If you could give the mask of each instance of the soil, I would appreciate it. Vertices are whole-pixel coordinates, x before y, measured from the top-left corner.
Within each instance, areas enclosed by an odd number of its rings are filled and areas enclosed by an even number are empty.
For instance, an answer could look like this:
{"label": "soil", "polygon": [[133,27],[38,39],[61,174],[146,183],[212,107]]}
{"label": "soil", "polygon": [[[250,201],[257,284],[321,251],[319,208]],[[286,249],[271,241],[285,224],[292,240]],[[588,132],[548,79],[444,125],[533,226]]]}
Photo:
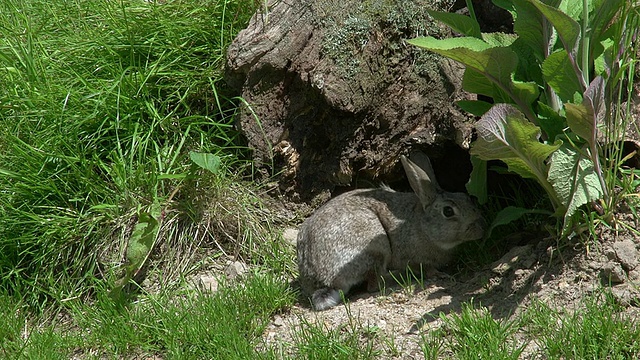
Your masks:
{"label": "soil", "polygon": [[[444,275],[424,280],[422,285],[415,283],[410,286],[396,286],[381,293],[371,293],[361,292],[350,295],[348,306],[341,305],[323,312],[316,312],[310,309],[308,302],[303,299],[286,312],[275,316],[264,333],[264,339],[267,344],[293,344],[293,332],[303,321],[319,324],[328,329],[349,328],[355,319],[364,329],[375,329],[379,339],[393,339],[397,352],[387,349],[384,341],[375,340],[386,359],[407,359],[424,358],[420,346],[423,335],[442,326],[441,314],[460,313],[462,304],[472,302],[487,308],[495,319],[508,319],[519,315],[534,301],[541,301],[553,308],[570,310],[582,308],[584,299],[604,288],[608,288],[627,314],[636,318],[640,313],[640,271],[639,260],[640,238],[619,224],[619,232],[603,225],[598,232],[598,238],[586,240],[579,237],[559,242],[552,238],[531,238],[523,245],[513,247],[498,260],[480,268],[467,270],[455,275]],[[543,358],[536,342],[529,342],[522,356],[523,360]],[[618,221],[637,229],[637,224],[631,215],[619,215]]]}

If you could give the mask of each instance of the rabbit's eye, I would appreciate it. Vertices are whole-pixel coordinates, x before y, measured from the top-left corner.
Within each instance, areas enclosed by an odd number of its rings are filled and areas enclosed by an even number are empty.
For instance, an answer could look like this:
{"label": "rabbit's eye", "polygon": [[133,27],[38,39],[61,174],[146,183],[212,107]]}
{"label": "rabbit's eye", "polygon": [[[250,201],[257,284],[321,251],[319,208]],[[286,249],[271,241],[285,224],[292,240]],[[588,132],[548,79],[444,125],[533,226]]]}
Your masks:
{"label": "rabbit's eye", "polygon": [[455,213],[454,209],[450,206],[446,206],[442,208],[442,213],[445,217],[449,218],[455,215]]}

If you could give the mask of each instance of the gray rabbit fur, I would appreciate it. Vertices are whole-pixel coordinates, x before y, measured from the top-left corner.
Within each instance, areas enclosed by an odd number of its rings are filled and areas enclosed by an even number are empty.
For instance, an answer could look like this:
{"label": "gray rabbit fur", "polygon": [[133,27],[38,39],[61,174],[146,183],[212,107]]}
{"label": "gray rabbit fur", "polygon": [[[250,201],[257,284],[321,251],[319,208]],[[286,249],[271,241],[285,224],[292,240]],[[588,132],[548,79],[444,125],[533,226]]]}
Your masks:
{"label": "gray rabbit fur", "polygon": [[327,202],[302,224],[297,237],[297,251],[300,285],[305,296],[310,296],[313,308],[318,311],[327,309],[337,305],[353,286],[366,282],[369,291],[376,291],[380,277],[394,270],[407,270],[434,269],[448,262],[456,245],[481,238],[485,229],[485,223],[480,212],[467,194],[445,192],[438,185],[428,157],[421,153],[413,153],[410,160],[402,155],[401,160],[414,193],[396,192],[386,187],[374,189],[360,189],[345,193]]}

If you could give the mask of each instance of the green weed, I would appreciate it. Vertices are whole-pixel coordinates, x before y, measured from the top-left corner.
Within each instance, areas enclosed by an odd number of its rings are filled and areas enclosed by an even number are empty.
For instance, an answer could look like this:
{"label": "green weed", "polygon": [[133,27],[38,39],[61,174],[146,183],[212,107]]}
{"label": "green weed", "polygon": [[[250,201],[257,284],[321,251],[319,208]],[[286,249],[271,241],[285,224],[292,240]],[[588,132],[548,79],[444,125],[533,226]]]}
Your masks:
{"label": "green weed", "polygon": [[295,298],[285,283],[270,274],[255,274],[250,276],[241,284],[221,286],[219,291],[213,294],[190,294],[183,297],[164,296],[143,298],[134,306],[115,303],[109,298],[99,298],[97,303],[90,307],[79,306],[74,311],[74,317],[81,328],[92,329],[84,343],[83,352],[97,351],[100,353],[119,356],[129,356],[139,354],[161,354],[174,358],[195,358],[248,359],[258,357],[255,350],[270,316],[275,312],[282,311],[292,304]]}
{"label": "green weed", "polygon": [[[602,199],[609,210],[613,202],[606,171],[602,170],[604,152],[599,138],[604,133],[620,133],[625,127],[620,113],[612,111],[611,97],[604,94],[620,92],[620,78],[624,78],[631,60],[623,49],[637,34],[633,18],[638,7],[619,0],[608,0],[598,3],[588,0],[573,3],[558,1],[545,3],[538,0],[514,1],[495,1],[513,15],[515,34],[482,33],[475,17],[431,11],[430,14],[465,36],[446,39],[427,37],[412,39],[410,43],[459,61],[466,66],[463,83],[465,90],[492,98],[492,102],[478,100],[459,102],[462,108],[482,118],[476,123],[478,138],[471,146],[471,154],[485,161],[499,160],[505,163],[510,171],[526,178],[535,179],[548,195],[556,216],[561,219],[563,236],[569,234],[573,216],[582,205]],[[486,173],[486,163],[474,160],[474,174],[467,188],[481,199],[486,199],[486,186],[480,173]]]}

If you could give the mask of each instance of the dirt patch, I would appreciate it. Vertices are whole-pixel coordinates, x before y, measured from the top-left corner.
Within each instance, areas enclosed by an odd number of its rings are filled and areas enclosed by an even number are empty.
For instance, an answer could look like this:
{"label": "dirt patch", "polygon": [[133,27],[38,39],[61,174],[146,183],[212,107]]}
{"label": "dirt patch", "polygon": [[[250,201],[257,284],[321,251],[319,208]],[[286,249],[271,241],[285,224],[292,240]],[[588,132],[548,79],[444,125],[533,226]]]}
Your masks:
{"label": "dirt patch", "polygon": [[[439,314],[459,313],[464,303],[473,302],[487,308],[495,319],[507,319],[520,314],[534,301],[540,301],[553,308],[570,310],[582,308],[584,299],[605,287],[609,288],[618,302],[625,307],[630,316],[638,316],[640,303],[640,269],[638,265],[640,238],[620,225],[620,232],[601,225],[597,239],[583,240],[577,239],[558,242],[552,238],[532,238],[524,245],[514,247],[498,260],[481,268],[455,275],[425,279],[421,287],[415,280],[411,286],[396,286],[382,293],[370,294],[362,292],[352,295],[348,306],[339,306],[323,312],[313,312],[304,298],[287,313],[276,315],[263,335],[267,344],[294,343],[292,333],[304,321],[319,324],[328,329],[337,329],[347,327],[356,319],[366,331],[374,328],[381,339],[392,339],[398,352],[390,351],[381,346],[386,358],[401,359],[423,358],[420,346],[423,335],[443,325]],[[540,358],[540,352],[535,343],[529,343],[522,357],[526,359]],[[632,227],[636,226],[631,216],[621,216],[621,220]]]}

